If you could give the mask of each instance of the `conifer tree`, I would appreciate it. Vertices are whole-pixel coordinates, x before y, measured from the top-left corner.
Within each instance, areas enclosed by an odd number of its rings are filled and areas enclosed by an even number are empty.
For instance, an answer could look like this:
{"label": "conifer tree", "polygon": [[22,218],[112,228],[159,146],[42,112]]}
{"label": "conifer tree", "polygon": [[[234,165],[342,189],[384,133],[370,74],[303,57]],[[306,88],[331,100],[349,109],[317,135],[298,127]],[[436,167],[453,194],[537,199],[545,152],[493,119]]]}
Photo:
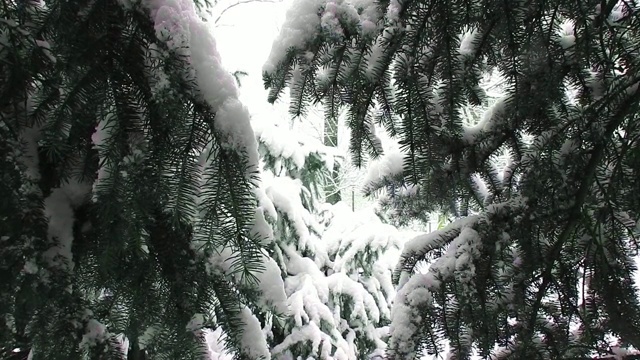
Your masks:
{"label": "conifer tree", "polygon": [[[411,359],[422,353],[442,353],[444,340],[448,341],[451,359],[469,359],[473,354],[498,359],[566,359],[611,354],[615,346],[640,348],[640,308],[633,278],[639,235],[640,123],[638,116],[640,69],[640,20],[637,1],[617,0],[602,1],[382,0],[377,2],[340,0],[303,0],[294,2],[264,70],[265,85],[271,90],[269,101],[275,101],[286,87],[291,88],[294,108],[322,101],[331,116],[342,107],[348,110],[354,161],[361,164],[367,152],[376,157],[380,152],[371,128],[377,122],[398,139],[404,153],[401,183],[419,190],[421,211],[447,211],[456,220],[439,231],[414,238],[405,245],[395,278],[398,289],[392,311],[388,358]],[[505,82],[504,96],[494,103],[476,126],[465,126],[462,108],[483,103],[486,95],[478,84],[481,77],[495,71]],[[427,273],[416,273],[418,263],[430,262]],[[508,154],[506,163],[500,164],[494,158],[501,153]]]}
{"label": "conifer tree", "polygon": [[0,9],[0,358],[61,359],[200,359],[206,357],[203,328],[224,328],[227,342],[239,359],[269,358],[267,344],[254,313],[265,311],[281,312],[286,306],[268,286],[280,278],[265,281],[261,276],[279,271],[262,249],[261,221],[256,192],[258,153],[247,110],[239,103],[233,76],[222,69],[213,37],[199,15],[198,5],[189,0],[166,1],[56,0],[3,0]]}
{"label": "conifer tree", "polygon": [[266,199],[265,214],[274,231],[269,248],[270,253],[282,270],[289,312],[285,318],[266,314],[263,318],[273,359],[368,359],[371,355],[383,353],[390,321],[390,304],[395,293],[392,283],[393,268],[400,253],[400,235],[393,226],[383,224],[371,210],[354,214],[342,201],[334,205],[322,202],[324,179],[333,175],[334,151],[317,140],[298,133],[283,126],[268,126],[256,131],[259,136],[260,150],[264,164],[262,185]]}

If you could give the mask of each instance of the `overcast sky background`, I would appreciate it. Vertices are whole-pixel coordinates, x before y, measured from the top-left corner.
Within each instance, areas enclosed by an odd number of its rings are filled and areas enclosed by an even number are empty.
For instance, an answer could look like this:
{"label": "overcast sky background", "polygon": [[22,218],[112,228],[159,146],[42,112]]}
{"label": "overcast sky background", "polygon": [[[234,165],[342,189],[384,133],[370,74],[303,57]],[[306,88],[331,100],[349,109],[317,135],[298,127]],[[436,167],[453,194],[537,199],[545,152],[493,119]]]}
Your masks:
{"label": "overcast sky background", "polygon": [[[265,116],[286,116],[286,105],[273,106],[267,102],[267,92],[264,88],[261,75],[261,69],[269,54],[274,40],[279,33],[279,29],[284,20],[286,12],[293,0],[285,0],[278,2],[261,2],[260,0],[236,6],[226,11],[213,30],[222,59],[223,64],[231,73],[238,70],[247,72],[249,76],[242,78],[241,99],[248,108],[254,117]],[[226,1],[222,0],[213,9],[214,17],[230,4],[235,4],[237,0]]]}

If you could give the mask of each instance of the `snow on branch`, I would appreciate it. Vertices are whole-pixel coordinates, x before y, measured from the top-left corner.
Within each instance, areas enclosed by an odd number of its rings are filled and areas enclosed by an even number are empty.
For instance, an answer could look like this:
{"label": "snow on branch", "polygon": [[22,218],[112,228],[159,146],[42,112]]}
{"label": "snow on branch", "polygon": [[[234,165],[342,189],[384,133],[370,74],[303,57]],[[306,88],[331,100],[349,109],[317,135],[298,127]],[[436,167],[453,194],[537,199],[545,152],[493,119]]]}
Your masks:
{"label": "snow on branch", "polygon": [[256,171],[258,164],[258,146],[250,122],[250,116],[247,108],[238,101],[238,91],[233,75],[223,68],[214,37],[209,29],[209,25],[201,19],[192,0],[188,0],[155,0],[143,2],[149,11],[154,24],[157,38],[165,43],[170,51],[174,51],[186,58],[189,68],[185,71],[190,78],[194,79],[197,86],[198,95],[211,107],[215,114],[214,127],[218,134],[220,145],[224,148],[234,150],[246,156],[248,161],[247,177]]}
{"label": "snow on branch", "polygon": [[66,269],[70,272],[74,270],[74,263],[72,255],[72,249],[74,237],[73,228],[75,217],[74,209],[82,203],[90,193],[91,185],[85,182],[80,182],[73,179],[70,179],[57,188],[54,188],[49,196],[44,199],[44,213],[48,220],[48,238],[52,246],[43,254],[45,258],[51,265]]}
{"label": "snow on branch", "polygon": [[310,322],[310,323],[297,329],[286,337],[280,344],[273,348],[272,352],[274,356],[283,353],[294,344],[302,342],[310,342],[312,347],[312,353],[318,355],[318,358],[325,359],[330,358],[331,346],[331,340],[330,336],[321,331],[317,324],[314,322]]}
{"label": "snow on branch", "polygon": [[401,288],[407,283],[408,279],[412,276],[417,263],[425,259],[429,253],[437,249],[441,249],[456,239],[461,236],[463,228],[475,225],[479,220],[480,216],[469,216],[458,220],[450,224],[443,229],[420,235],[405,243],[400,262],[398,264],[396,270],[396,281],[398,284],[398,288]]}
{"label": "snow on branch", "polygon": [[[393,353],[409,358],[413,358],[425,331],[429,332],[438,327],[436,323],[431,324],[429,330],[424,329],[425,325],[432,322],[424,317],[429,315],[434,307],[434,296],[440,288],[442,283],[454,280],[456,284],[473,292],[472,283],[475,273],[474,261],[481,255],[481,235],[472,227],[480,221],[480,216],[470,216],[454,223],[449,226],[447,231],[439,232],[433,237],[418,237],[408,243],[406,247],[411,252],[416,253],[415,249],[424,254],[428,251],[443,247],[449,241],[446,251],[431,264],[427,273],[423,274],[403,274],[391,313],[390,338],[389,347]],[[455,308],[457,299],[452,297],[448,302],[448,306]],[[467,329],[461,328],[462,337],[468,338]],[[467,347],[471,344],[469,340]]]}
{"label": "snow on branch", "polygon": [[290,51],[298,51],[304,49],[306,44],[311,42],[323,31],[333,36],[344,37],[343,24],[353,24],[363,36],[370,36],[379,32],[379,25],[382,15],[379,11],[376,2],[365,0],[353,0],[349,1],[339,0],[296,0],[287,13],[285,22],[279,35],[274,42],[268,59],[263,68],[263,72],[269,74],[273,73],[281,62],[285,59]]}
{"label": "snow on branch", "polygon": [[366,176],[364,180],[364,192],[368,194],[373,192],[391,180],[403,175],[403,168],[405,153],[397,147],[391,147],[381,156],[377,159],[375,159],[368,164]]}
{"label": "snow on branch", "polygon": [[358,318],[362,320],[366,323],[369,318],[374,322],[378,322],[380,317],[380,312],[375,300],[371,294],[367,292],[362,284],[350,278],[347,274],[338,272],[327,277],[327,282],[330,289],[331,287],[334,296],[345,295],[351,298],[353,302],[353,309],[351,315],[351,320]]}

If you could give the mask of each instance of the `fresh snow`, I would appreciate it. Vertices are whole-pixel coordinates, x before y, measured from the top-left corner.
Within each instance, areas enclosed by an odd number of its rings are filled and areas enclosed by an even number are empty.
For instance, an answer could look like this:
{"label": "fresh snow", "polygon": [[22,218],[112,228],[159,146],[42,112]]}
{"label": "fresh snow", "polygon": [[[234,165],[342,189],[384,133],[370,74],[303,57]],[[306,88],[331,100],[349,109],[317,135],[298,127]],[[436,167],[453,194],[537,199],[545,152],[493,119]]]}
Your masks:
{"label": "fresh snow", "polygon": [[387,13],[386,15],[390,22],[394,23],[399,21],[400,12],[402,9],[401,1],[399,0],[391,0],[388,6]]}
{"label": "fresh snow", "polygon": [[262,263],[266,269],[256,274],[258,282],[258,288],[261,292],[261,295],[258,300],[258,305],[262,307],[265,311],[274,311],[279,314],[286,315],[289,311],[287,303],[287,297],[284,290],[284,283],[281,276],[281,271],[276,262],[271,258],[265,255],[262,255]]}
{"label": "fresh snow", "polygon": [[249,113],[245,106],[241,104],[238,98],[239,94],[233,77],[222,65],[215,41],[207,23],[198,15],[193,1],[185,0],[144,0],[143,3],[149,10],[154,23],[157,38],[166,43],[169,49],[187,57],[190,68],[185,70],[188,77],[196,80],[198,93],[215,112],[214,126],[221,138],[222,146],[245,154],[248,159],[247,178],[256,171],[258,166],[257,143],[251,126]]}
{"label": "fresh snow", "polygon": [[329,287],[335,295],[342,294],[348,295],[353,300],[353,307],[351,315],[351,320],[359,318],[366,321],[369,319],[376,322],[379,321],[380,312],[372,295],[365,290],[364,286],[348,276],[346,273],[337,272],[329,276],[328,276],[326,280]]}
{"label": "fresh snow", "polygon": [[269,180],[266,177],[262,179],[266,184],[266,193],[276,207],[287,216],[288,220],[292,223],[295,232],[298,238],[299,246],[305,249],[310,239],[310,234],[308,226],[312,223],[311,215],[302,204],[301,199],[301,195],[303,190],[300,180],[294,179],[287,177],[275,177]]}
{"label": "fresh snow", "polygon": [[82,204],[90,193],[91,189],[91,185],[71,179],[66,183],[62,184],[60,188],[54,188],[51,193],[44,201],[44,214],[48,221],[48,227],[47,232],[49,241],[56,243],[42,255],[53,265],[72,271],[74,267],[71,250],[73,240],[74,208]]}
{"label": "fresh snow", "polygon": [[371,52],[365,56],[366,64],[367,62],[367,70],[366,74],[369,80],[373,81],[381,75],[376,70],[375,66],[381,59],[384,53],[384,44],[380,38],[378,38],[375,44],[371,48]]}
{"label": "fresh snow", "polygon": [[[245,155],[248,162],[245,176],[249,179],[258,169],[259,163],[258,144],[251,124],[249,111],[239,100],[239,94],[234,77],[223,66],[209,24],[202,20],[197,11],[193,2],[189,0],[143,0],[142,4],[147,8],[153,21],[157,38],[165,43],[170,50],[186,58],[186,66],[183,75],[186,81],[195,80],[197,96],[210,106],[215,115],[213,123],[217,140],[223,148]],[[258,277],[259,303],[265,310],[272,309],[285,314],[287,310],[284,288],[279,269],[273,260],[264,254],[261,261],[266,271],[253,274]],[[244,325],[241,341],[242,351],[251,358],[270,358],[265,337],[255,316],[245,307],[241,313]],[[259,202],[255,211],[250,233],[261,240],[266,245],[273,240],[273,232],[267,221],[267,217],[276,215],[273,206],[273,201],[261,187],[253,191]],[[217,249],[210,255],[207,265],[207,272],[230,276],[233,272],[235,249],[225,247]],[[162,72],[152,76],[155,91],[163,91],[166,85],[166,77]],[[211,151],[207,148],[199,159],[200,168],[206,166],[206,156]],[[196,327],[199,323],[197,318],[189,327]],[[148,61],[155,61],[150,52]]]}
{"label": "fresh snow", "polygon": [[108,333],[105,325],[94,319],[89,319],[86,325],[85,330],[85,334],[83,334],[79,347],[90,347],[102,342],[107,338]]}
{"label": "fresh snow", "polygon": [[[402,252],[402,259],[406,259],[411,258],[416,255],[420,256],[433,250],[441,248],[445,246],[454,239],[460,236],[462,229],[479,221],[479,216],[469,216],[457,220],[442,229],[419,235],[404,244]],[[404,284],[408,281],[412,274],[406,271],[402,268],[403,262],[398,264],[397,269],[401,274],[398,286],[399,289],[403,288]],[[441,262],[441,266],[446,265]],[[443,260],[450,261],[453,259]]]}
{"label": "fresh snow", "polygon": [[[316,153],[324,155],[335,155],[335,149],[324,145],[318,140],[298,131],[291,130],[284,126],[266,124],[263,122],[256,123],[254,128],[256,135],[259,139],[261,145],[265,146],[271,156],[275,158],[281,158],[289,161],[299,170],[305,166],[306,160],[311,153]],[[277,174],[281,172],[279,167],[273,170]],[[326,168],[332,168],[329,163]]]}
{"label": "fresh snow", "polygon": [[138,337],[138,345],[140,350],[145,349],[146,345],[150,343],[156,334],[158,330],[155,326],[149,326],[143,333],[143,334]]}
{"label": "fresh snow", "polygon": [[44,40],[36,40],[36,45],[38,45],[47,57],[51,63],[56,64],[57,60],[51,51],[51,46],[49,42]]}
{"label": "fresh snow", "polygon": [[252,235],[258,237],[262,241],[262,245],[266,246],[270,244],[274,239],[274,234],[272,229],[270,225],[267,221],[265,217],[264,208],[260,206],[256,208],[254,215],[252,227],[250,231]]}
{"label": "fresh snow", "polygon": [[640,351],[630,349],[617,346],[614,346],[610,348],[613,353],[613,356],[609,357],[617,360],[622,360],[626,357],[632,355],[640,355]]}
{"label": "fresh snow", "polygon": [[586,80],[586,86],[591,90],[591,95],[595,100],[599,100],[603,97],[606,90],[606,86],[604,81],[598,73],[592,70],[588,70],[589,75]]}
{"label": "fresh snow", "polygon": [[242,352],[252,359],[260,359],[269,360],[271,357],[267,345],[266,338],[263,333],[258,320],[252,313],[250,309],[246,307],[244,307],[241,312],[241,320],[244,325],[243,331],[241,335],[241,343],[240,345]]}
{"label": "fresh snow", "polygon": [[[326,204],[321,207],[324,221],[329,225],[322,235],[322,247],[315,246],[315,258],[301,256],[293,245],[280,244],[287,259],[285,263],[288,276],[284,280],[294,329],[284,341],[274,347],[273,356],[287,356],[290,347],[299,342],[311,343],[314,358],[329,359],[354,359],[358,353],[356,338],[364,336],[372,340],[381,351],[385,348],[384,338],[387,332],[376,328],[375,324],[383,317],[389,319],[389,306],[394,294],[391,278],[391,272],[399,254],[400,235],[395,228],[381,223],[371,208],[354,214],[343,202],[335,205]],[[366,276],[360,272],[359,265],[364,257],[372,260],[372,273]],[[348,298],[349,312],[345,313],[342,304]],[[319,328],[324,323],[327,327]],[[389,254],[397,256],[389,258]]]}
{"label": "fresh snow", "polygon": [[209,330],[205,331],[205,337],[209,352],[209,356],[211,360],[230,360],[234,359],[233,354],[229,352],[226,348],[224,341],[226,336],[220,327],[212,331]]}
{"label": "fresh snow", "polygon": [[387,142],[383,142],[383,146],[384,152],[382,156],[369,162],[367,166],[367,172],[363,180],[363,186],[365,190],[368,188],[376,185],[384,180],[388,180],[402,174],[404,162],[405,152],[401,150],[397,142],[391,140]]}
{"label": "fresh snow", "polygon": [[476,192],[483,204],[490,195],[491,193],[488,188],[487,184],[480,174],[476,173],[475,173],[471,175],[472,182],[474,186],[474,188]]}
{"label": "fresh snow", "polygon": [[[376,2],[368,0],[295,0],[289,10],[279,35],[273,43],[271,52],[263,67],[263,72],[269,74],[275,72],[278,64],[285,59],[289,51],[301,49],[318,35],[320,30],[331,37],[341,39],[345,37],[342,23],[354,24],[363,37],[374,37],[381,31],[381,19],[382,15],[378,10]],[[388,9],[393,14],[399,7],[398,1],[394,0]]]}
{"label": "fresh snow", "polygon": [[57,243],[44,253],[45,258],[52,264],[62,267],[67,267],[69,271],[73,270],[74,265],[72,257],[71,248],[73,240],[73,233],[74,213],[69,200],[62,189],[58,188],[53,190],[51,194],[45,199],[44,203],[45,215],[48,219],[48,237],[50,241],[56,241]]}
{"label": "fresh snow", "polygon": [[[400,275],[398,287],[391,314],[390,339],[390,346],[406,356],[413,356],[417,339],[418,325],[424,323],[420,316],[427,308],[435,307],[433,293],[437,291],[442,281],[450,281],[454,279],[457,284],[471,294],[475,291],[471,282],[475,274],[474,262],[480,255],[482,244],[480,236],[476,229],[479,224],[487,222],[490,216],[507,208],[520,208],[525,205],[521,198],[500,204],[494,204],[487,207],[485,214],[463,217],[451,223],[442,229],[417,236],[405,244],[400,261],[396,269]],[[509,244],[510,238],[508,233],[504,232],[497,240],[501,246],[506,246],[505,252],[515,262],[519,261],[516,254]],[[416,272],[418,264],[415,259],[424,259],[430,262],[426,272]],[[514,273],[499,269],[497,275],[498,280],[512,277]],[[505,284],[506,303],[512,300],[508,297],[512,290],[509,284]],[[440,251],[437,256],[431,253],[436,250]]]}
{"label": "fresh snow", "polygon": [[474,30],[465,31],[462,35],[460,40],[459,51],[460,55],[465,56],[469,56],[473,55],[476,49],[474,46],[474,42],[478,39],[479,34],[477,30],[473,29]]}
{"label": "fresh snow", "polygon": [[370,36],[376,34],[378,29],[377,23],[379,19],[379,14],[373,1],[363,0],[342,1],[338,0],[336,1],[328,1],[325,5],[324,12],[321,18],[321,25],[322,29],[334,35],[343,35],[342,25],[339,23],[339,19],[346,20],[352,23],[358,24],[361,31],[365,36]]}
{"label": "fresh snow", "polygon": [[503,97],[494,102],[494,104],[485,111],[481,120],[473,126],[464,129],[463,138],[467,143],[472,144],[476,141],[476,137],[480,136],[485,132],[493,131],[501,125],[508,117],[507,109],[508,98]]}
{"label": "fresh snow", "polygon": [[263,68],[263,72],[270,73],[275,72],[277,64],[284,60],[288,51],[293,48],[296,49],[300,48],[316,34],[320,24],[320,18],[318,15],[318,11],[325,1],[321,0],[298,0],[293,2],[290,8],[287,12],[285,23],[282,25],[279,37],[274,41],[270,55]]}
{"label": "fresh snow", "polygon": [[310,322],[309,324],[297,329],[286,337],[285,340],[273,348],[272,352],[274,356],[283,353],[286,349],[299,342],[305,342],[310,340],[314,353],[319,355],[318,358],[323,359],[330,359],[331,341],[330,336],[322,332],[315,322]]}
{"label": "fresh snow", "polygon": [[[238,255],[231,247],[227,246],[221,248],[216,248],[214,252],[210,256],[206,265],[206,269],[209,274],[218,274],[226,276],[231,276],[234,272],[232,267],[234,258]],[[241,275],[236,273],[237,278],[233,280],[239,280]]]}
{"label": "fresh snow", "polygon": [[570,20],[565,20],[559,27],[558,36],[557,40],[561,47],[566,50],[574,46],[576,39],[574,30],[575,26],[574,22]]}

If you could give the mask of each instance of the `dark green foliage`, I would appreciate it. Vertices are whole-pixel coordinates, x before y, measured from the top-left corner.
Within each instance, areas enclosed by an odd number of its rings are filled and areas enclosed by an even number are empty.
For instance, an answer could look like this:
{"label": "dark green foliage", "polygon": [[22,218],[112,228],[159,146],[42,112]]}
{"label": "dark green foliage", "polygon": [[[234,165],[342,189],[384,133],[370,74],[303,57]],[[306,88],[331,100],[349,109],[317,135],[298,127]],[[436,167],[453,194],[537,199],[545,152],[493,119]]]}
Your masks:
{"label": "dark green foliage", "polygon": [[[403,179],[392,179],[386,184],[417,186],[417,195],[400,206],[414,213],[444,210],[460,220],[431,237],[415,240],[401,262],[397,279],[404,293],[396,299],[395,307],[406,306],[416,329],[407,339],[393,321],[390,358],[413,358],[419,351],[440,352],[443,339],[449,340],[454,358],[467,359],[474,348],[487,357],[497,345],[510,350],[497,358],[538,359],[576,358],[609,352],[606,334],[617,336],[622,342],[640,349],[640,306],[633,278],[639,235],[638,153],[639,143],[640,20],[637,1],[461,1],[378,1],[378,31],[366,34],[348,14],[340,17],[341,34],[320,27],[298,48],[291,48],[274,70],[263,75],[273,102],[290,83],[296,114],[313,100],[323,101],[331,113],[345,106],[350,113],[351,144],[356,163],[360,163],[372,140],[365,130],[376,112],[382,125],[396,135],[406,154]],[[478,85],[481,77],[494,71],[505,80],[505,95],[491,110],[481,128],[465,128],[460,109],[466,106],[485,104],[485,95]],[[429,272],[437,282],[418,286],[423,274],[415,274],[415,266],[423,260],[442,261]],[[409,307],[410,286],[428,290],[432,297]],[[511,161],[501,168],[495,166],[498,155],[506,151]],[[473,31],[473,35],[460,52],[460,35]],[[380,53],[371,65],[362,57],[376,49]],[[315,80],[322,67],[330,68],[329,79]],[[568,21],[574,40],[560,34]],[[480,177],[488,189],[486,196],[473,178]],[[398,9],[397,19],[389,14],[390,6]],[[454,261],[454,270],[447,270],[446,263]],[[318,8],[319,19],[326,9]]]}
{"label": "dark green foliage", "polygon": [[[184,76],[189,66],[183,57],[158,40],[147,10],[138,4],[127,10],[116,1],[3,1],[0,5],[0,242],[0,359],[17,347],[26,355],[30,349],[34,359],[122,359],[124,355],[118,335],[126,336],[130,344],[129,358],[192,359],[204,357],[203,333],[185,328],[195,314],[204,314],[204,327],[222,326],[228,334],[229,345],[237,349],[243,329],[240,315],[254,271],[261,269],[259,241],[248,236],[255,207],[252,190],[256,176],[246,176],[247,163],[244,155],[223,147],[213,126],[214,110],[197,96],[195,80]],[[61,217],[60,208],[70,207],[72,245],[63,243],[67,240],[48,236],[52,226],[46,215],[47,204],[58,205],[49,216]],[[231,279],[207,267],[207,258],[225,245],[239,254],[233,260]],[[85,347],[82,338],[98,323],[104,325],[104,336]],[[158,91],[158,72],[166,74],[168,87]],[[146,350],[140,350],[138,340],[151,328],[153,336],[146,336]],[[109,135],[98,145],[96,129]]]}

